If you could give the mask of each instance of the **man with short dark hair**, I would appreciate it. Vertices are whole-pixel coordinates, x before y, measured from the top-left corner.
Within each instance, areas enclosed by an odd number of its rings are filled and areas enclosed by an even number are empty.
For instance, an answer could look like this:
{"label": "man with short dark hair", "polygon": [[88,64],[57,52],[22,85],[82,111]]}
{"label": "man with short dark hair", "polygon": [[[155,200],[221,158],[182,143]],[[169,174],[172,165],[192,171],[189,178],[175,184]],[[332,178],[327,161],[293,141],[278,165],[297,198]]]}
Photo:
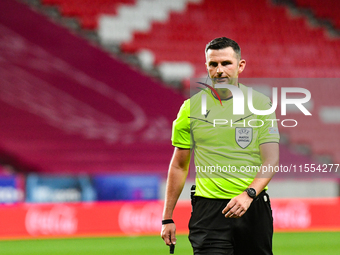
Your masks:
{"label": "man with short dark hair", "polygon": [[[161,235],[167,245],[176,244],[176,227],[172,220],[172,214],[187,177],[190,159],[191,151],[195,150],[196,182],[195,203],[189,224],[189,239],[192,245],[195,255],[202,254],[241,254],[272,254],[273,222],[269,198],[266,192],[268,184],[274,173],[263,173],[262,167],[274,167],[278,165],[279,155],[279,136],[274,113],[267,115],[257,115],[251,112],[246,104],[243,114],[233,114],[233,91],[237,89],[242,91],[246,102],[250,96],[255,109],[264,111],[271,108],[271,102],[269,98],[260,93],[251,90],[238,82],[239,74],[243,72],[247,62],[241,58],[241,50],[238,44],[234,41],[225,37],[213,39],[206,47],[206,66],[212,85],[196,94],[184,102],[173,125],[172,142],[175,148],[169,169],[167,183]],[[202,99],[205,94],[206,112],[202,114]]]}

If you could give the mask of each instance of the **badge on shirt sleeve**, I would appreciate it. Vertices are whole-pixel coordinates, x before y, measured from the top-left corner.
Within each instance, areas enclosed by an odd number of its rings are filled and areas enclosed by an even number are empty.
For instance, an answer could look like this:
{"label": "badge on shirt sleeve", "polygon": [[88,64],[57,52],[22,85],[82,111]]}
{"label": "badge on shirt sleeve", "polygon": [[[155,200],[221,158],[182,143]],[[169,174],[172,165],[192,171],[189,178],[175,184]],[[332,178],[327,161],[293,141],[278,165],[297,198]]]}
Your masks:
{"label": "badge on shirt sleeve", "polygon": [[244,149],[245,148],[251,143],[253,134],[253,131],[251,127],[236,127],[235,130],[235,138],[236,142],[240,147]]}
{"label": "badge on shirt sleeve", "polygon": [[277,127],[271,127],[269,128],[268,129],[268,133],[271,134],[279,134],[278,129]]}

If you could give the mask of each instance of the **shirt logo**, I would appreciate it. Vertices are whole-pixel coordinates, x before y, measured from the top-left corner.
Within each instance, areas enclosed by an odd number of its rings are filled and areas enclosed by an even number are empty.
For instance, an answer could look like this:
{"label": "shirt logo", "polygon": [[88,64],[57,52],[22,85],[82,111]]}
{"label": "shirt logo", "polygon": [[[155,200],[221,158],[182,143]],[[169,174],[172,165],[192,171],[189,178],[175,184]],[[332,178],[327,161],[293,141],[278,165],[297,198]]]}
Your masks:
{"label": "shirt logo", "polygon": [[236,127],[235,130],[235,138],[236,142],[240,147],[244,149],[244,148],[248,147],[252,140],[253,132],[252,128],[250,127],[243,128],[239,127]]}
{"label": "shirt logo", "polygon": [[205,116],[204,114],[205,118],[207,118],[210,112],[210,110],[207,110]]}

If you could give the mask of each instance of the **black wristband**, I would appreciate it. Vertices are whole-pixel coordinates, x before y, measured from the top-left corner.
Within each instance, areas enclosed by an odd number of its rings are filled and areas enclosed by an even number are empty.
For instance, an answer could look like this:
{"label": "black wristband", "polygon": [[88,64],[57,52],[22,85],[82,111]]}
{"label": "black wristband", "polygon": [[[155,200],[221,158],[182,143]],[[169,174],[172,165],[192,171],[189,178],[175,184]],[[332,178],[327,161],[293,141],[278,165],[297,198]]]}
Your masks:
{"label": "black wristband", "polygon": [[175,222],[171,219],[165,219],[167,220],[162,220],[162,225],[173,223]]}

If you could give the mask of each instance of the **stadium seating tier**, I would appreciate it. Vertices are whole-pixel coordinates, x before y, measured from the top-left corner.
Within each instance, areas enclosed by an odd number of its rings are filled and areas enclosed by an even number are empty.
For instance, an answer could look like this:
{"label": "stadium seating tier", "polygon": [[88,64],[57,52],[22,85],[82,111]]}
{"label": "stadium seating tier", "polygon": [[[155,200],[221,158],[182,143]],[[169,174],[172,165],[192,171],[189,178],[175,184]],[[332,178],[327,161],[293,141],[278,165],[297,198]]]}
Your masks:
{"label": "stadium seating tier", "polygon": [[[232,1],[214,1],[214,4],[207,0],[199,4],[188,4],[185,12],[172,12],[166,22],[153,22],[149,32],[135,32],[132,41],[121,43],[121,49],[128,53],[134,53],[142,49],[149,49],[154,53],[156,65],[166,61],[175,62],[188,61],[195,67],[197,76],[206,73],[204,63],[204,48],[206,43],[213,38],[222,35],[230,36],[241,44],[243,57],[248,61],[243,77],[339,77],[340,63],[340,41],[328,39],[323,28],[311,28],[304,17],[291,17],[285,8],[273,6],[265,0],[240,2]],[[172,148],[169,143],[145,147],[142,142],[136,142],[133,146],[129,146],[129,141],[117,148],[108,142],[81,134],[75,134],[60,127],[54,127],[40,116],[18,109],[2,102],[1,109],[0,137],[1,137],[0,149],[14,164],[18,163],[18,167],[44,172],[57,173],[61,171],[68,172],[86,172],[91,173],[117,171],[163,171],[167,168],[163,162],[168,162]],[[339,90],[335,87],[329,88],[321,82],[310,87],[314,104],[313,119],[302,118],[297,115],[291,115],[301,123],[296,129],[281,129],[280,132],[288,134],[292,143],[309,145],[314,153],[333,156],[334,160],[339,160],[339,148],[334,137],[338,137],[339,123],[330,125],[322,122],[318,114],[322,106],[339,106],[338,98]],[[92,27],[95,27],[95,19],[99,13],[116,13],[118,4],[128,4],[133,5],[135,1],[115,1],[111,0],[89,1],[43,0],[45,4],[60,5],[64,15],[79,15]],[[59,83],[58,88],[68,95],[96,108],[99,112],[108,114],[115,109],[115,116],[128,118],[125,112],[118,110],[119,106],[109,102],[109,100],[82,87],[78,89],[70,80]],[[136,99],[143,105],[151,101],[150,97],[140,97]],[[145,109],[152,115],[158,114],[154,107]],[[129,155],[134,155],[135,162],[126,162]],[[180,105],[170,106],[177,111]],[[82,7],[72,8],[79,3]],[[226,15],[222,10],[230,10]],[[92,8],[87,7],[93,2]],[[112,10],[106,6],[112,6]]]}

